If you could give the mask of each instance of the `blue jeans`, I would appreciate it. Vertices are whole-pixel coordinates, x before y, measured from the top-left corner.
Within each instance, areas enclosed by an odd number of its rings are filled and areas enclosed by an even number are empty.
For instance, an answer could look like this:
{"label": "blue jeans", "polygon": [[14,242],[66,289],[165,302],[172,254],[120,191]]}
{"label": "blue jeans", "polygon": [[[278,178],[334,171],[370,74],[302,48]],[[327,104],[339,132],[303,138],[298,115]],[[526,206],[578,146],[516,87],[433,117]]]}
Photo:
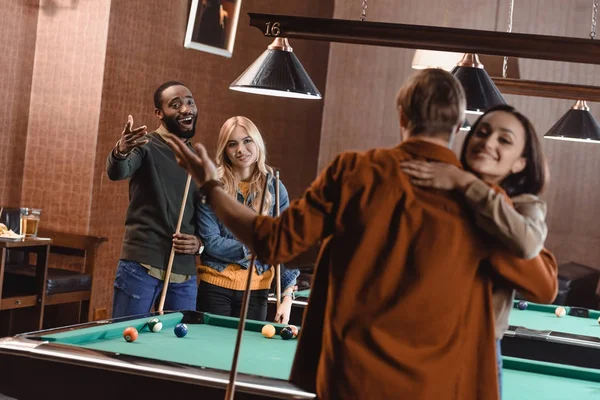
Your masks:
{"label": "blue jeans", "polygon": [[[135,261],[120,260],[118,266],[114,284],[113,307],[113,318],[135,315],[148,314],[160,296],[164,282],[149,275],[148,270]],[[181,310],[196,310],[197,286],[196,279],[192,278],[184,282],[169,284],[164,306],[164,310],[174,311]]]}
{"label": "blue jeans", "polygon": [[496,354],[497,364],[498,384],[500,400],[502,397],[502,372],[503,364],[501,350],[501,340],[496,340]]}

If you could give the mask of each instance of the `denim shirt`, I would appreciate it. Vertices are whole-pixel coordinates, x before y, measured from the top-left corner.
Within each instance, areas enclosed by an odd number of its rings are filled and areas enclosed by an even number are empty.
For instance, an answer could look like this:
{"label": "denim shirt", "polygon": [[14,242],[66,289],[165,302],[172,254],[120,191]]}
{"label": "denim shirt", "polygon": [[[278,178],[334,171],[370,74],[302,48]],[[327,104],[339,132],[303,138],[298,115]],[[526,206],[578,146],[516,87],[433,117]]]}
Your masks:
{"label": "denim shirt", "polygon": [[[205,248],[201,256],[202,264],[221,272],[230,264],[237,264],[246,269],[250,266],[249,249],[238,240],[231,232],[216,216],[208,204],[200,204],[197,208],[196,221],[197,235],[201,238]],[[282,291],[296,284],[296,279],[300,273],[298,269],[286,269],[282,263],[281,268],[281,285]],[[286,209],[289,205],[289,199],[286,187],[280,182],[279,188],[280,196],[280,212]],[[268,189],[272,196],[273,202],[269,215],[274,216],[275,212],[275,197],[274,178],[268,184]],[[270,265],[262,263],[256,258],[255,265],[258,274],[260,275],[269,270]],[[244,199],[242,194],[238,189],[237,198],[240,203],[244,203]],[[245,204],[252,204],[252,199],[250,194]]]}

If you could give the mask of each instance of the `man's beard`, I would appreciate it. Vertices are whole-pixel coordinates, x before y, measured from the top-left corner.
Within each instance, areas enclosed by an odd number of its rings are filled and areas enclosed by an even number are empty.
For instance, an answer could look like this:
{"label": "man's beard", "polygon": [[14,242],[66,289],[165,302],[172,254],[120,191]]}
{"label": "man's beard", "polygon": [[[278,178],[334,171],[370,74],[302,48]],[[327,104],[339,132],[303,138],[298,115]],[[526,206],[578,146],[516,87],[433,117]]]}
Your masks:
{"label": "man's beard", "polygon": [[169,118],[165,117],[163,120],[168,131],[173,134],[181,138],[186,139],[190,139],[195,135],[196,119],[194,119],[193,126],[191,130],[185,131],[181,130],[181,129],[175,118]]}

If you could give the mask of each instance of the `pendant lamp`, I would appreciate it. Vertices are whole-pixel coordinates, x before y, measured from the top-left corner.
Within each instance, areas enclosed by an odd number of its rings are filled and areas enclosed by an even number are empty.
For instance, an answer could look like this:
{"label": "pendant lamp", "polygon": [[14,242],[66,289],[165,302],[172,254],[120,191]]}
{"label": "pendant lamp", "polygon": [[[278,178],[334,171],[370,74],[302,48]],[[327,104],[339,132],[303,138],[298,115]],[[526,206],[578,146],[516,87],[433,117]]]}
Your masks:
{"label": "pendant lamp", "polygon": [[591,113],[586,101],[578,100],[572,108],[560,119],[552,127],[543,137],[547,139],[553,139],[584,142],[600,142],[600,125],[595,119]]}
{"label": "pendant lamp", "polygon": [[294,53],[287,38],[277,37],[262,55],[252,64],[230,85],[230,89],[243,92],[273,96],[306,99],[321,99],[321,95],[317,88]]}
{"label": "pendant lamp", "polygon": [[487,109],[494,106],[502,104],[506,104],[501,94],[479,60],[478,55],[473,53],[466,53],[462,59],[451,72],[460,82],[465,92],[467,105],[466,112],[472,114],[481,114]]}
{"label": "pendant lamp", "polygon": [[449,52],[417,49],[415,52],[412,62],[412,68],[415,69],[440,68],[450,72],[463,57],[464,53]]}

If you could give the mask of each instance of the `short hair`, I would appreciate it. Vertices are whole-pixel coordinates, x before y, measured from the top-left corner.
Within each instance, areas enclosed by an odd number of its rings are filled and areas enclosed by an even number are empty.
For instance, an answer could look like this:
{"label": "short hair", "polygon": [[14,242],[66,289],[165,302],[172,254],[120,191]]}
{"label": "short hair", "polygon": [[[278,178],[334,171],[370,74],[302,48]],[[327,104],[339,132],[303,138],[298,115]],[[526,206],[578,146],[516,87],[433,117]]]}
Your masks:
{"label": "short hair", "polygon": [[543,190],[547,184],[549,179],[549,171],[539,138],[533,125],[528,118],[513,107],[509,105],[497,105],[486,110],[474,123],[465,138],[461,154],[461,162],[466,171],[474,172],[466,162],[466,150],[469,142],[472,137],[477,131],[483,117],[493,112],[500,111],[509,113],[516,117],[523,127],[525,132],[525,145],[522,155],[526,160],[525,168],[520,172],[510,174],[500,182],[500,186],[511,197],[527,193],[535,195],[539,195]]}
{"label": "short hair", "polygon": [[160,110],[161,109],[161,105],[162,93],[168,88],[174,86],[187,86],[181,82],[172,80],[174,81],[168,81],[162,84],[155,90],[154,95],[154,102],[155,108]]}
{"label": "short hair", "polygon": [[416,73],[403,84],[398,93],[396,103],[408,121],[407,128],[411,135],[437,135],[441,133],[449,139],[456,127],[463,122],[465,117],[466,101],[464,91],[460,83],[453,75],[442,69],[425,69]]}

